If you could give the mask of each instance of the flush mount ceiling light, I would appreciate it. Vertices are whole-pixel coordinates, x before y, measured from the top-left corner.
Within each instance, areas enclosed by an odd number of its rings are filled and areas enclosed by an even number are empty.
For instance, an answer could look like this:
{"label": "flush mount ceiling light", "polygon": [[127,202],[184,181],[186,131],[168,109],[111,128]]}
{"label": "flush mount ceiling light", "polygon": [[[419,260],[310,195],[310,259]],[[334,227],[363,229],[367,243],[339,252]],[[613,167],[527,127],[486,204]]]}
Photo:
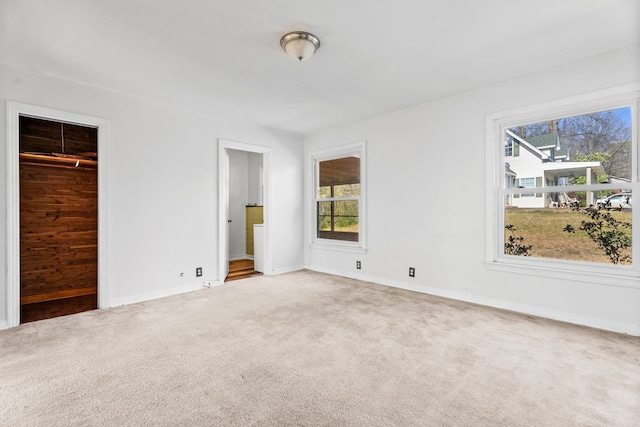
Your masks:
{"label": "flush mount ceiling light", "polygon": [[311,57],[320,46],[320,41],[317,37],[310,33],[302,31],[295,31],[284,35],[281,39],[280,42],[281,47],[291,56],[301,62]]}

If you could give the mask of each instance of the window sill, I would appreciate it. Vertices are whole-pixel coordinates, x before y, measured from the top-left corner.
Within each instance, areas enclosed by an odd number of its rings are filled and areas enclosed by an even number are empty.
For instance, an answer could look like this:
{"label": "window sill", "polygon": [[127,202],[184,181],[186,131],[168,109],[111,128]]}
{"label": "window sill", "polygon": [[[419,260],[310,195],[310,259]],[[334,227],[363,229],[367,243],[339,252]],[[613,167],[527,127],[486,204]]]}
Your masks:
{"label": "window sill", "polygon": [[319,241],[315,241],[310,244],[310,249],[317,249],[321,250],[342,252],[360,254],[365,254],[367,250],[366,248],[358,245],[344,243],[332,242]]}
{"label": "window sill", "polygon": [[559,261],[550,261],[538,259],[521,260],[503,259],[495,261],[487,261],[485,264],[487,269],[491,270],[568,280],[631,288],[640,288],[640,276],[637,270],[630,266],[602,266],[579,262],[573,263],[566,263]]}

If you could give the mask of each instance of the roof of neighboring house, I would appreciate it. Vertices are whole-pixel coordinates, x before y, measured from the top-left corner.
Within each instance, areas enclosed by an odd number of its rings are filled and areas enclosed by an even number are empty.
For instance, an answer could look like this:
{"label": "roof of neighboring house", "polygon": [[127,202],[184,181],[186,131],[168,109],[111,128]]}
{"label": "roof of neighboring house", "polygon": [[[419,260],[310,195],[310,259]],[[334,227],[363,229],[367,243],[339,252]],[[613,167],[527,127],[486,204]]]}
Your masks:
{"label": "roof of neighboring house", "polygon": [[511,169],[510,168],[508,164],[505,164],[505,173],[508,175],[515,176],[513,177],[517,176],[516,172],[515,172]]}
{"label": "roof of neighboring house", "polygon": [[537,156],[544,161],[548,161],[550,158],[549,154],[542,151],[530,143],[526,140],[522,138],[512,131],[507,128],[506,132],[510,137],[514,138],[514,141],[531,152],[532,153]]}
{"label": "roof of neighboring house", "polygon": [[554,150],[554,158],[558,159],[561,158],[566,158],[568,155],[568,147],[565,146]]}
{"label": "roof of neighboring house", "polygon": [[540,149],[543,148],[553,148],[557,146],[558,142],[558,133],[549,133],[551,134],[540,135],[524,139],[528,142],[535,147]]}
{"label": "roof of neighboring house", "polygon": [[547,152],[550,158],[548,160],[556,161],[559,160],[567,161],[569,156],[569,151],[567,146],[559,146],[559,135],[556,133],[549,133],[551,134],[539,135],[524,139],[527,142],[538,150],[549,150]]}
{"label": "roof of neighboring house", "polygon": [[565,177],[573,174],[576,176],[584,175],[587,168],[591,169],[594,174],[601,174],[605,172],[602,163],[595,161],[590,162],[549,162],[544,164],[544,171],[545,175],[560,177]]}

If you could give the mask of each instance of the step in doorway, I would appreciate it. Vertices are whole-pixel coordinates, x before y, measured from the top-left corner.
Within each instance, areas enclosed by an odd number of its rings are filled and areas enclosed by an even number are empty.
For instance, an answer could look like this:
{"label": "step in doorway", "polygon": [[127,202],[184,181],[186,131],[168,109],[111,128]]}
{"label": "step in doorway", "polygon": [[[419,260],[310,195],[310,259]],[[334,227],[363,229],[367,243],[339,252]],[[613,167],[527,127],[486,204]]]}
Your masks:
{"label": "step in doorway", "polygon": [[248,278],[255,276],[261,275],[263,274],[254,270],[254,261],[250,259],[240,259],[236,260],[229,260],[229,273],[226,278],[225,282]]}

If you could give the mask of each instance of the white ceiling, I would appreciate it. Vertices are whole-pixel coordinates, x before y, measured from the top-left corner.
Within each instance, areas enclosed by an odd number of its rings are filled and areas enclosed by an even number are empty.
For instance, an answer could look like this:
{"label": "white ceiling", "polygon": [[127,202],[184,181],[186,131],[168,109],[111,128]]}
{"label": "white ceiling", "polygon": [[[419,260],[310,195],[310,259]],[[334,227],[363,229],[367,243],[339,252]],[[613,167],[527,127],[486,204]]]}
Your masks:
{"label": "white ceiling", "polygon": [[[315,0],[0,0],[0,62],[164,101],[219,116],[254,123],[300,134],[309,134],[520,77],[640,43],[640,0]],[[307,62],[297,63],[280,49],[279,40],[286,31],[307,30],[320,38],[322,46]]]}

